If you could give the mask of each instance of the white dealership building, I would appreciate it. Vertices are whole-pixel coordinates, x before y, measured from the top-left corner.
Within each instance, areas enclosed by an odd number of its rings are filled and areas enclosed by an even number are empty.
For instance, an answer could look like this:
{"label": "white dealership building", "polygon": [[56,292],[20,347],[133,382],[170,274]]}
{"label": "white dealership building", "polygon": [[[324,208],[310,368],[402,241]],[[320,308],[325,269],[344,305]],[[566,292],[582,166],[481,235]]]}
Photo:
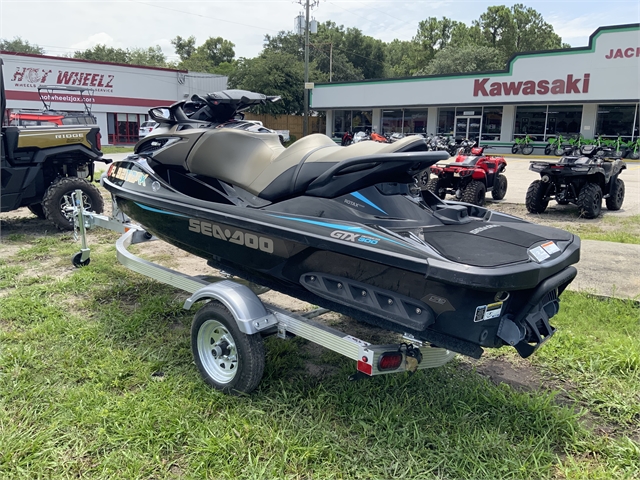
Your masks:
{"label": "white dealership building", "polygon": [[[60,57],[0,52],[4,65],[4,74],[8,111],[44,109],[37,88],[42,85],[57,85],[86,88],[92,91],[90,97],[83,93],[82,97],[88,98],[101,131],[103,144],[132,144],[138,140],[139,127],[147,118],[147,112],[152,107],[165,106],[187,98],[194,94],[202,94],[227,89],[227,77],[203,73],[196,73],[180,70],[89,61]],[[78,92],[50,93],[51,108],[59,111],[80,112],[84,109],[83,100]]]}
{"label": "white dealership building", "polygon": [[511,146],[516,138],[529,134],[540,147],[551,137],[559,134],[568,137],[581,134],[586,138],[594,138],[599,135],[610,137],[637,138],[640,113],[638,109],[640,94],[640,24],[601,27],[590,36],[589,46],[560,50],[516,54],[508,63],[507,70],[496,72],[432,76],[322,84],[316,84],[311,94],[311,109],[327,112],[327,135],[338,138],[346,131],[372,130],[385,133],[397,132],[453,135],[479,139],[486,145]]}

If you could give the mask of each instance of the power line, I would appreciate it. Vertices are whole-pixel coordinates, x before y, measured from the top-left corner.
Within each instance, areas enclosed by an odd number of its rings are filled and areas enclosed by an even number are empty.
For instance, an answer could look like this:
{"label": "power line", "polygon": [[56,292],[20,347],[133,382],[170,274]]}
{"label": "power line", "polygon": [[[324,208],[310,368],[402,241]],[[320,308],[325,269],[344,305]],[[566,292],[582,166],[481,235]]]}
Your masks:
{"label": "power line", "polygon": [[278,30],[267,28],[260,26],[251,25],[242,23],[209,16],[196,13],[189,12],[161,6],[158,4],[152,4],[136,0],[130,0],[134,3],[142,4],[150,7],[162,9],[194,16],[204,18],[211,19],[222,22],[253,28],[262,30],[266,30],[278,32]]}

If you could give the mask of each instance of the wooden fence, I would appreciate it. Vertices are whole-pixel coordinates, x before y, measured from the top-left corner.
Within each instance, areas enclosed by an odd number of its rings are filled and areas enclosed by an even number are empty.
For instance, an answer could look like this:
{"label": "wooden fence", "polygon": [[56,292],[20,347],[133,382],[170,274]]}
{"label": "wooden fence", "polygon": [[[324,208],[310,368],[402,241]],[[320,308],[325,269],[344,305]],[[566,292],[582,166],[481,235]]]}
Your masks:
{"label": "wooden fence", "polygon": [[[245,120],[258,120],[262,122],[265,127],[275,130],[289,130],[290,134],[292,140],[301,138],[303,130],[303,117],[295,115],[284,115],[276,116],[265,114],[258,115],[251,113],[245,113]],[[309,133],[326,133],[326,117],[310,117],[309,122]]]}

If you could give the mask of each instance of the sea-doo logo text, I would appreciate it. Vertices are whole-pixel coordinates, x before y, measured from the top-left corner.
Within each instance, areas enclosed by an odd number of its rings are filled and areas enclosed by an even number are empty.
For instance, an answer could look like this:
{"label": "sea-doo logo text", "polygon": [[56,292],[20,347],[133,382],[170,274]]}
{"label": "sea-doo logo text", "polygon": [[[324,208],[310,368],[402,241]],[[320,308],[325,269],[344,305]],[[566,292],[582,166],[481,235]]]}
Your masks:
{"label": "sea-doo logo text", "polygon": [[330,236],[333,238],[355,242],[365,243],[375,245],[377,244],[379,240],[374,238],[363,236],[359,234],[348,232],[336,230],[336,231],[331,232]]}
{"label": "sea-doo logo text", "polygon": [[480,227],[472,230],[468,233],[475,234],[477,234],[483,231],[488,230],[494,228],[500,227],[500,225],[488,225],[486,226]]}
{"label": "sea-doo logo text", "polygon": [[195,219],[189,219],[189,230],[193,232],[198,233],[235,244],[245,246],[249,248],[262,251],[268,253],[274,253],[274,243],[272,239],[237,230],[232,233],[230,229],[224,229],[218,225],[208,222]]}

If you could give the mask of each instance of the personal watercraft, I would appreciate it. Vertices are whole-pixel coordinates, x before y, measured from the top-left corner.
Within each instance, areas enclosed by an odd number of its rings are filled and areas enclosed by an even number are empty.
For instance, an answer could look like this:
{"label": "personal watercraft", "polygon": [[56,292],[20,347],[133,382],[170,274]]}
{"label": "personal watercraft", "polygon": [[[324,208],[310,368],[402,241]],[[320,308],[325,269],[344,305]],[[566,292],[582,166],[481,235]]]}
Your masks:
{"label": "personal watercraft", "polygon": [[559,310],[559,296],[575,276],[580,244],[577,236],[473,205],[439,199],[434,195],[422,196],[415,180],[426,168],[449,157],[446,152],[428,151],[423,136],[410,136],[391,144],[365,142],[343,147],[321,134],[308,135],[285,149],[276,135],[242,119],[242,110],[278,99],[246,91],[226,90],[150,111],[150,116],[162,125],[136,145],[134,154],[111,165],[101,181],[121,210],[160,239],[207,260],[210,266],[308,302],[405,335],[420,341],[478,358],[486,347],[514,346],[523,358],[531,354],[555,332],[549,321]]}

